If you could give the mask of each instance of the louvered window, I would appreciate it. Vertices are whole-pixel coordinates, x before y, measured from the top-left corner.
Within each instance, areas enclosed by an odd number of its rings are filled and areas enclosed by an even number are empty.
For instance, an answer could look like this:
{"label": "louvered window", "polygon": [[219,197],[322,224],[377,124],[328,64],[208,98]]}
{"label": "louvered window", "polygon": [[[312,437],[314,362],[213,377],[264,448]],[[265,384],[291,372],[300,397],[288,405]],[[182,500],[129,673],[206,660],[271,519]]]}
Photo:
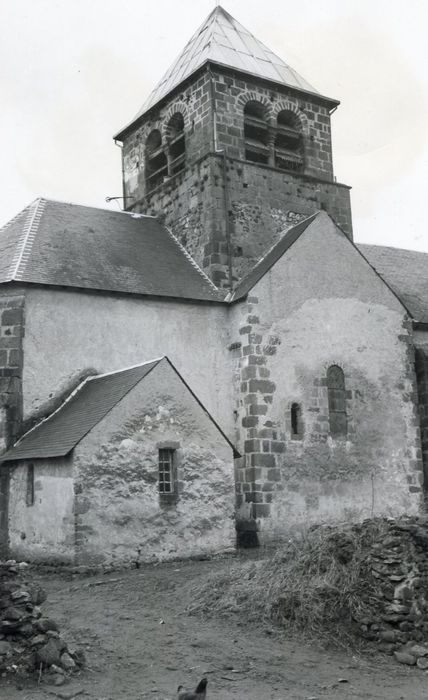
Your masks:
{"label": "louvered window", "polygon": [[275,139],[275,167],[286,170],[302,171],[304,166],[304,158],[303,137],[300,122],[296,114],[289,110],[283,110],[278,114],[277,121],[277,131]]}
{"label": "louvered window", "polygon": [[169,174],[173,175],[183,169],[185,164],[185,145],[184,122],[182,114],[178,112],[173,115],[169,122],[167,132],[170,163],[169,166]]}
{"label": "louvered window", "polygon": [[244,112],[244,128],[245,150],[245,159],[257,163],[267,164],[269,160],[268,131],[268,126],[265,111],[263,104],[256,101],[250,101],[245,105]]}
{"label": "louvered window", "polygon": [[147,191],[151,191],[161,184],[168,173],[167,160],[162,143],[161,134],[159,130],[153,130],[149,135],[146,141],[145,150],[145,169],[146,187]]}

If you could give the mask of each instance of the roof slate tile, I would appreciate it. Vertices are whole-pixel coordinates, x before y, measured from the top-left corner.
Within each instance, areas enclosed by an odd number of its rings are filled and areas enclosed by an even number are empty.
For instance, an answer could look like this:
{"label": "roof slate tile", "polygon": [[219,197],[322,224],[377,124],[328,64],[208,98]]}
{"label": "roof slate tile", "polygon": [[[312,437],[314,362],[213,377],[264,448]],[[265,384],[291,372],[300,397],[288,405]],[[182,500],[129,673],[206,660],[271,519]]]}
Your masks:
{"label": "roof slate tile", "polygon": [[221,300],[223,296],[193,260],[169,230],[155,218],[48,200],[37,200],[0,229],[0,283],[15,281],[145,295],[155,295],[206,301]]}

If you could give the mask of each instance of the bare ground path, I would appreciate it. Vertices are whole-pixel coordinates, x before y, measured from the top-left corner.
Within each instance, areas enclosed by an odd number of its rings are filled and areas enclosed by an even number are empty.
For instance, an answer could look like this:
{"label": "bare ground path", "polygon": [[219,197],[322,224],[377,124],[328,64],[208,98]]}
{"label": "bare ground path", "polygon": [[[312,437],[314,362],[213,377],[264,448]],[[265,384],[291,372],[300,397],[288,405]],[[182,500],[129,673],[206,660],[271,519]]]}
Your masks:
{"label": "bare ground path", "polygon": [[171,700],[179,683],[191,687],[205,674],[209,680],[207,700],[358,700],[420,700],[428,698],[428,675],[422,671],[397,665],[391,659],[366,655],[355,657],[347,653],[338,653],[299,643],[265,624],[250,624],[234,615],[226,619],[205,620],[186,614],[186,608],[191,602],[191,585],[213,570],[232,565],[232,559],[206,562],[172,563],[113,574],[73,578],[55,575],[41,577],[41,583],[48,592],[47,613],[59,623],[64,638],[85,650],[88,668],[68,685],[53,689],[44,683],[19,690],[15,684],[0,680],[0,698],[6,700],[55,700],[54,692],[72,697],[72,691],[79,690],[81,700]]}

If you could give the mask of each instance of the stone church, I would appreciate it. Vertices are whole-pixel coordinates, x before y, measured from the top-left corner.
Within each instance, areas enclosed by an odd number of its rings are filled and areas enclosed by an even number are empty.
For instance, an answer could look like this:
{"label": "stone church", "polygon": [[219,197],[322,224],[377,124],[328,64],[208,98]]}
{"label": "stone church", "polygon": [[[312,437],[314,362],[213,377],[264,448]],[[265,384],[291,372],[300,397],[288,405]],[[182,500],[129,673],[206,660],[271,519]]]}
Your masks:
{"label": "stone church", "polygon": [[14,556],[91,563],[147,561],[214,552],[234,546],[274,542],[292,530],[321,522],[358,521],[372,516],[419,512],[424,506],[424,475],[428,462],[428,254],[353,243],[349,186],[337,182],[333,170],[330,119],[340,102],[320,93],[220,7],[216,7],[193,36],[132,121],[113,137],[123,147],[123,213],[38,198],[0,230],[0,399],[2,452],[0,467],[0,539],[2,550]]}

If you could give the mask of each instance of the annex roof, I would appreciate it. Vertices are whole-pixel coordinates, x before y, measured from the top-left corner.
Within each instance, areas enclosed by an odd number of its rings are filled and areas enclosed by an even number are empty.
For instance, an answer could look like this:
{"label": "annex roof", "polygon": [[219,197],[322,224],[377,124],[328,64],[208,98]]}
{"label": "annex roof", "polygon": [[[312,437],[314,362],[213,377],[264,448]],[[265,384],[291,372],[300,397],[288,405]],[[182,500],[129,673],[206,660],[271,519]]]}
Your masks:
{"label": "annex roof", "polygon": [[128,369],[97,376],[88,377],[69,396],[59,408],[29,431],[9,450],[0,457],[0,462],[11,460],[44,458],[66,456],[76,445],[128,392],[152,370],[161,361],[157,359]]}
{"label": "annex roof", "polygon": [[209,301],[222,299],[222,295],[171,232],[154,217],[83,206],[40,198],[36,200],[0,229],[0,283],[15,282],[43,284],[105,291]]}
{"label": "annex roof", "polygon": [[233,69],[310,93],[319,94],[317,90],[293,69],[255,37],[220,6],[217,6],[193,35],[180,54],[148,97],[140,110],[129,125],[116,135],[116,139],[134,122],[204,64],[210,62]]}
{"label": "annex roof", "polygon": [[28,459],[39,459],[66,456],[85,436],[96,425],[141,381],[153,370],[165,361],[170,365],[233,450],[235,455],[240,456],[236,449],[166,356],[130,368],[86,378],[69,396],[59,408],[22,436],[15,445],[0,457],[0,462]]}
{"label": "annex roof", "polygon": [[370,263],[393,290],[409,311],[416,322],[428,323],[428,253],[375,245],[357,244],[359,249]]}

